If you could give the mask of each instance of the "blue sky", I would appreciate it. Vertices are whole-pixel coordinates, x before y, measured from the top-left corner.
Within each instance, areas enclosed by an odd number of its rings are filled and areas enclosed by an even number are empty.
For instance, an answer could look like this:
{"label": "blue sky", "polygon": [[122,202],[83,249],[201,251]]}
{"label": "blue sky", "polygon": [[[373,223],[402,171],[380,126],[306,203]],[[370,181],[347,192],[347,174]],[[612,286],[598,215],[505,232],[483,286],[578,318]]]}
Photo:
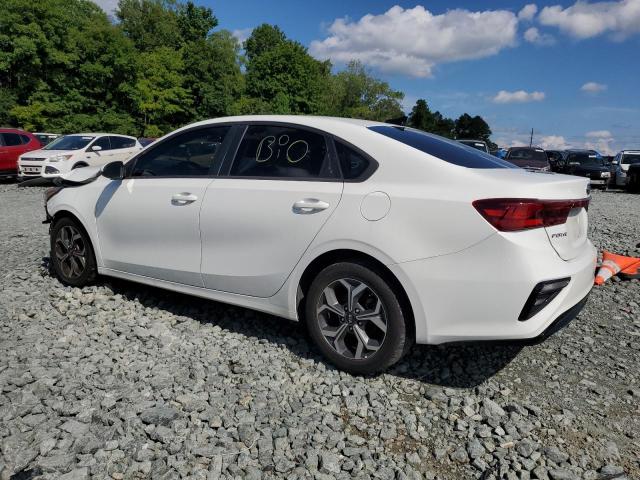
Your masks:
{"label": "blue sky", "polygon": [[[252,28],[262,23],[277,24],[288,36],[306,45],[315,57],[331,59],[336,70],[351,58],[361,59],[372,73],[406,94],[405,107],[408,111],[418,98],[425,98],[433,108],[452,118],[464,112],[482,115],[492,127],[494,140],[505,146],[528,141],[530,129],[534,127],[534,143],[551,148],[591,146],[609,154],[623,148],[640,148],[640,0],[597,2],[538,2],[496,1],[492,2],[446,1],[415,2],[371,0],[329,0],[304,2],[291,0],[250,0],[232,1],[194,0],[211,8],[219,20],[219,27],[233,31],[240,37],[246,36]],[[100,0],[105,9],[113,8],[114,0]]]}

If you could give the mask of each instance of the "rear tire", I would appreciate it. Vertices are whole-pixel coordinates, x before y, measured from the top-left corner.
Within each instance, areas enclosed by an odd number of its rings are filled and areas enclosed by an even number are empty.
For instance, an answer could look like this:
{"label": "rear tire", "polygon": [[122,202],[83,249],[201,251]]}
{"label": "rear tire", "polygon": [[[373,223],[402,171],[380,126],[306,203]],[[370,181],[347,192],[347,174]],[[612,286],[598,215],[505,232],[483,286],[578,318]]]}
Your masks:
{"label": "rear tire", "polygon": [[73,219],[68,217],[63,217],[52,226],[50,236],[50,243],[51,247],[50,260],[53,271],[63,284],[75,287],[83,287],[94,281],[97,275],[96,260],[89,236],[81,225]]}
{"label": "rear tire", "polygon": [[397,362],[410,347],[411,341],[399,299],[391,287],[377,271],[369,265],[347,262],[342,262],[327,267],[320,272],[313,281],[309,289],[305,305],[305,321],[310,337],[328,360],[342,370],[356,374],[371,374],[381,372]]}

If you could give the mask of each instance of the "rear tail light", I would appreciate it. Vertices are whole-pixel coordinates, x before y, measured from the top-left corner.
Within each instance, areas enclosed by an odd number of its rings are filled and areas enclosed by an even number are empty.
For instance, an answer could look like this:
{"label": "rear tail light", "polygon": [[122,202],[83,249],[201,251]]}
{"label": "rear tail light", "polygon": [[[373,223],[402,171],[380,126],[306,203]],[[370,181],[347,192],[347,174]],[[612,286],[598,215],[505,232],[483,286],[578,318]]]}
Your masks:
{"label": "rear tail light", "polygon": [[476,200],[472,204],[480,214],[493,226],[500,231],[508,232],[525,230],[543,227],[548,227],[565,223],[572,209],[579,208],[588,208],[590,198],[575,200],[549,200],[527,199],[499,198],[493,199]]}

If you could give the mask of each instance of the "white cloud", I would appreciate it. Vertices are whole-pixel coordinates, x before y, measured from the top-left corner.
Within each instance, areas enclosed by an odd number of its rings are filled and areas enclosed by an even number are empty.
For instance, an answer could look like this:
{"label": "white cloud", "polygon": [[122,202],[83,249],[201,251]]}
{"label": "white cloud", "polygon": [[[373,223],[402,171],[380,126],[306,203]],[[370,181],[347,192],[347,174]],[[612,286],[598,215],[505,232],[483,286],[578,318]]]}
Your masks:
{"label": "white cloud", "polygon": [[329,37],[311,42],[310,51],[316,57],[342,63],[355,59],[386,72],[406,74],[417,77],[431,77],[435,64],[491,56],[516,43],[518,21],[516,15],[506,10],[491,10],[476,12],[460,9],[450,10],[442,14],[436,15],[419,5],[413,8],[405,9],[396,5],[382,15],[367,14],[357,21],[352,21],[347,18],[336,19],[329,27]]}
{"label": "white cloud", "polygon": [[555,39],[551,34],[542,33],[535,27],[531,27],[524,32],[524,38],[527,42],[535,44],[541,46],[547,46],[555,44]]}
{"label": "white cloud", "polygon": [[232,31],[232,36],[233,36],[237,39],[241,46],[244,42],[251,34],[253,30],[253,28],[245,28],[243,29],[237,29]]}
{"label": "white cloud", "polygon": [[611,132],[607,130],[598,130],[596,131],[591,131],[586,133],[585,136],[588,138],[611,138],[612,136]]}
{"label": "white cloud", "polygon": [[104,10],[108,15],[113,16],[114,16],[118,5],[118,0],[93,0],[96,4]]}
{"label": "white cloud", "polygon": [[584,142],[584,148],[589,149],[595,150],[602,154],[607,155],[614,155],[617,153],[617,149],[615,148],[614,139],[613,137],[609,137],[605,138],[600,138],[593,140]]}
{"label": "white cloud", "polygon": [[518,19],[524,21],[532,21],[535,16],[538,10],[537,4],[527,4],[519,11],[518,15]]}
{"label": "white cloud", "polygon": [[589,93],[598,93],[607,89],[607,85],[602,84],[595,82],[588,82],[581,86],[581,91]]}
{"label": "white cloud", "polygon": [[564,136],[558,135],[541,136],[536,144],[542,148],[546,150],[564,150],[572,147],[566,140]]}
{"label": "white cloud", "polygon": [[523,90],[521,90],[510,92],[505,90],[501,90],[492,99],[493,102],[502,104],[511,103],[524,103],[536,101],[540,101],[544,100],[545,96],[544,92],[535,91],[531,92],[527,92]]}
{"label": "white cloud", "polygon": [[543,8],[538,16],[538,20],[542,25],[558,27],[563,32],[577,39],[584,39],[594,37],[606,33],[611,33],[614,39],[621,40],[629,36],[640,32],[640,0],[605,1],[590,3],[579,0],[573,5],[564,9],[560,4]]}

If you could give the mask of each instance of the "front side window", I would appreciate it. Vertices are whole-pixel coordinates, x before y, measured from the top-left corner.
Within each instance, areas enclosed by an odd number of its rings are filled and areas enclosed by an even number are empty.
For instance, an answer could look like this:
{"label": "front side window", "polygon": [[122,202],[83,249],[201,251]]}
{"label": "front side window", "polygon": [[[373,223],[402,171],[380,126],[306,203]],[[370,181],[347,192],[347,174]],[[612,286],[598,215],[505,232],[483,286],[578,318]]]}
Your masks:
{"label": "front side window", "polygon": [[313,178],[326,179],[337,178],[329,156],[325,137],[318,133],[294,127],[270,125],[251,125],[247,129],[238,149],[229,176],[236,177],[263,178]]}
{"label": "front side window", "polygon": [[517,168],[510,163],[502,160],[489,154],[455,141],[446,139],[442,137],[410,128],[382,125],[368,127],[369,129],[449,163],[468,168]]}
{"label": "front side window", "polygon": [[47,150],[78,150],[87,147],[88,145],[95,137],[91,136],[71,135],[59,137],[47,145],[42,149]]}
{"label": "front side window", "polygon": [[2,135],[4,138],[4,145],[7,146],[17,146],[22,144],[21,136],[17,134],[13,133],[3,133]]}
{"label": "front side window", "polygon": [[109,150],[112,148],[110,144],[109,137],[105,136],[106,137],[101,137],[96,140],[91,146],[90,148],[96,147],[101,147],[100,151],[104,151]]}
{"label": "front side window", "polygon": [[131,138],[116,136],[109,137],[112,149],[117,149],[132,148],[135,146],[136,140]]}
{"label": "front side window", "polygon": [[132,176],[137,177],[181,177],[204,176],[209,175],[217,155],[230,127],[222,126],[194,130],[179,134],[161,143],[136,159]]}

